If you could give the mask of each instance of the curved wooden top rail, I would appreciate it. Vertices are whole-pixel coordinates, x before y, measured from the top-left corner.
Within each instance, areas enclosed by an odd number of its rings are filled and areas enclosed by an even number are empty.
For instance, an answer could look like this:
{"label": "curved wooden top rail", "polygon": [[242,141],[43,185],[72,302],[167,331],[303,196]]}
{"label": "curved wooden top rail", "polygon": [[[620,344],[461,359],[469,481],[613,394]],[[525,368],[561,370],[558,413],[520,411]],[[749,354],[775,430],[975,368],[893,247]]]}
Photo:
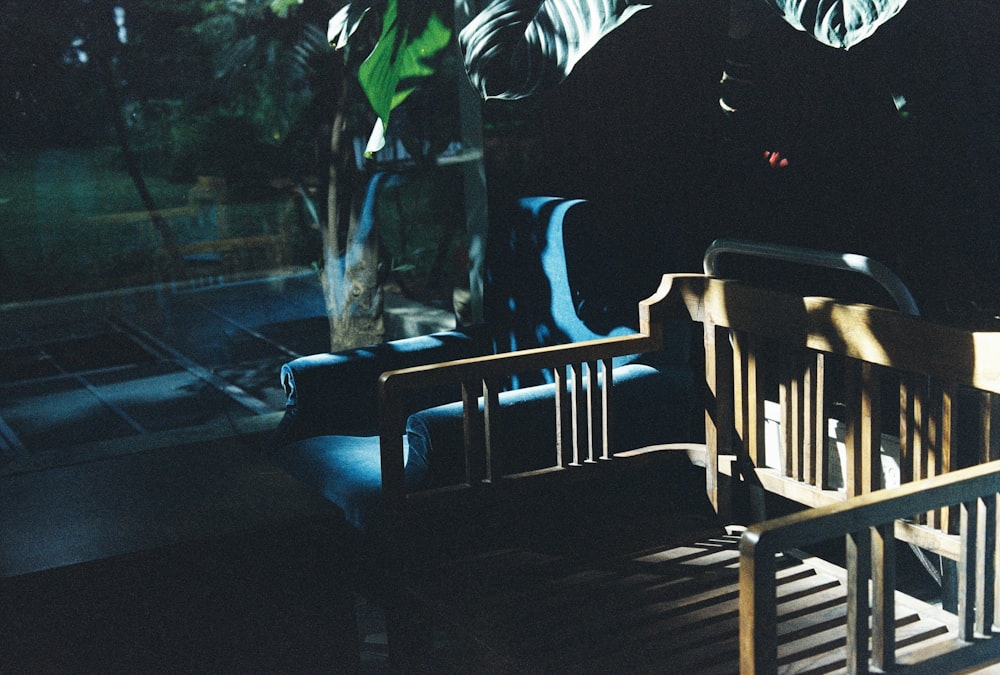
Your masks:
{"label": "curved wooden top rail", "polygon": [[905,315],[897,311],[866,305],[842,304],[827,298],[804,298],[749,286],[739,282],[710,278],[700,275],[665,275],[656,294],[641,305],[646,321],[655,321],[679,310],[681,304],[694,321],[711,323],[721,327],[742,330],[789,345],[842,355],[879,365],[968,385],[984,391],[1000,393],[1000,333],[968,331]]}

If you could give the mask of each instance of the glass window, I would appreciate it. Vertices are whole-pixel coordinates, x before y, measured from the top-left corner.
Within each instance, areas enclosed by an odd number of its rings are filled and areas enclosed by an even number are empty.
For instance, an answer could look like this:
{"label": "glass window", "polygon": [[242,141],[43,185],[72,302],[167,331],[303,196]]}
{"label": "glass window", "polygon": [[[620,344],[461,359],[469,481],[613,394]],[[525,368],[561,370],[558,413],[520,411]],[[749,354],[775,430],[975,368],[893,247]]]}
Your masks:
{"label": "glass window", "polygon": [[[33,2],[8,2],[0,31],[6,45],[0,106],[0,358],[0,467],[26,466],[46,452],[73,448],[66,458],[112,452],[134,446],[137,437],[156,444],[157,434],[193,427],[220,434],[272,426],[285,404],[277,376],[281,363],[297,355],[330,350],[330,331],[321,280],[330,181],[331,131],[343,88],[344,58],[329,47],[325,33],[332,10],[328,2],[125,0],[116,3],[64,0],[55,11],[40,12]],[[375,120],[360,101],[347,111],[358,119],[349,140],[354,163],[348,170],[357,193],[373,197],[360,210],[379,227],[379,280],[385,290],[385,340],[456,325],[456,302],[468,320],[469,236],[463,180],[467,166],[482,154],[462,136],[456,73],[460,66],[453,42],[431,81],[393,113],[386,149],[366,160],[363,141]],[[441,2],[441,17],[450,23],[451,2]]]}

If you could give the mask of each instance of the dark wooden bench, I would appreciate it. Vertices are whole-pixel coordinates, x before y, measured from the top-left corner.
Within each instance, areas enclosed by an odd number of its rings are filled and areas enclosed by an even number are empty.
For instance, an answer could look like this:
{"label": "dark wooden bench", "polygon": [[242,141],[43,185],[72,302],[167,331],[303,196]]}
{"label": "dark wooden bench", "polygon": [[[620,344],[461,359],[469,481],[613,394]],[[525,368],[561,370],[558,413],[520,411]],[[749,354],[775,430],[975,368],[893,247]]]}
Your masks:
{"label": "dark wooden bench", "polygon": [[[670,669],[676,672],[769,672],[818,668],[856,672],[915,664],[929,672],[944,672],[1000,659],[1000,643],[991,640],[997,596],[996,499],[1000,478],[996,444],[989,442],[994,394],[1000,393],[1000,334],[966,332],[880,308],[784,294],[698,275],[667,275],[656,295],[641,303],[638,335],[464,360],[385,373],[380,382],[383,497],[390,524],[385,535],[400,564],[394,592],[420,604],[471,646],[477,667],[526,672]],[[626,449],[610,447],[605,431],[617,410],[611,388],[614,356],[660,349],[662,322],[683,315],[704,326],[705,443]],[[448,382],[461,383],[465,405],[466,482],[444,490],[408,493],[403,482],[401,399],[409,390]],[[515,475],[496,472],[504,421],[494,384],[515,372],[551,367],[560,393],[552,404],[556,443],[550,468]],[[632,489],[630,479],[681,470],[677,456],[705,465],[705,495],[720,519],[713,523],[676,509],[658,513],[651,507],[657,494],[622,493],[628,508],[595,520],[592,510],[557,518],[539,514],[555,501],[577,507],[601,484]],[[956,561],[958,613],[950,613],[895,589],[897,541],[910,543],[923,555]],[[434,512],[491,527],[524,519],[539,525],[506,537],[483,537],[475,546],[427,550],[427,534],[414,524],[434,522]],[[829,538],[843,538],[842,567],[802,552]],[[575,484],[584,500],[544,500]],[[773,504],[803,509],[767,520]]]}

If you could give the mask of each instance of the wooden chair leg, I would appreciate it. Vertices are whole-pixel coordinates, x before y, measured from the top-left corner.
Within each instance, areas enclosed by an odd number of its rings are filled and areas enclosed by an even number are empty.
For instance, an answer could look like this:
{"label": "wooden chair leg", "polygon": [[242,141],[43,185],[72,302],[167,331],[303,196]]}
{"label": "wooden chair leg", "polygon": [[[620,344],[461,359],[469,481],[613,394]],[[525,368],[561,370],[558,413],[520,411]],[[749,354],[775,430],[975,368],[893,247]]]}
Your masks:
{"label": "wooden chair leg", "polygon": [[386,629],[390,666],[401,672],[406,672],[418,664],[425,664],[433,646],[433,628],[432,619],[427,609],[416,601],[396,597],[386,606]]}

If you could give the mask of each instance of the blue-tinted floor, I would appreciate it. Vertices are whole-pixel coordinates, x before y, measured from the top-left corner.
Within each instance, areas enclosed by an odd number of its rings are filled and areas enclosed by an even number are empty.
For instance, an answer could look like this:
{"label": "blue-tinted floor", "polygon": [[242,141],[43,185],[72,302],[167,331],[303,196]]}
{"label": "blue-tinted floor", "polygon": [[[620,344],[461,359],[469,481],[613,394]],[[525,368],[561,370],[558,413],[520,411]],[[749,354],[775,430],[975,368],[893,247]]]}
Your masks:
{"label": "blue-tinted floor", "polygon": [[[378,612],[373,607],[354,612],[356,599],[337,582],[338,544],[327,529],[339,519],[331,506],[266,461],[260,451],[281,416],[285,400],[279,384],[279,366],[294,356],[328,350],[328,330],[320,286],[314,273],[236,283],[149,291],[24,307],[0,307],[0,643],[4,644],[0,672],[153,670],[216,672],[290,668],[336,672],[359,656],[358,633],[378,650]],[[452,327],[451,316],[389,297],[386,310],[389,338]],[[378,670],[384,661],[379,654],[365,669]],[[310,578],[327,580],[313,587]]]}

